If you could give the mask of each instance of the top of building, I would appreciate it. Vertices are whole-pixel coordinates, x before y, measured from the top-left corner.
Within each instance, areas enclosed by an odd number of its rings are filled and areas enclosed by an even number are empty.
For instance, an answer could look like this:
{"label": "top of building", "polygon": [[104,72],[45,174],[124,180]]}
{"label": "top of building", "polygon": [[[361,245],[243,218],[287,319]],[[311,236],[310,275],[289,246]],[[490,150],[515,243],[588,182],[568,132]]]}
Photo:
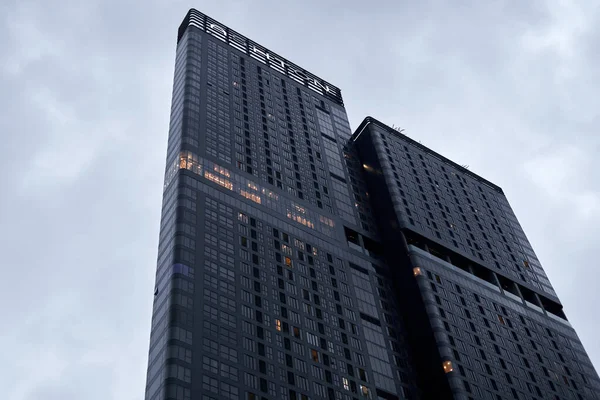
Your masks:
{"label": "top of building", "polygon": [[178,33],[178,42],[181,40],[188,27],[192,26],[201,30],[241,52],[279,72],[310,89],[330,99],[336,103],[343,106],[343,101],[340,89],[333,85],[284,58],[217,21],[194,9],[190,9],[179,28]]}
{"label": "top of building", "polygon": [[375,124],[387,132],[396,137],[415,146],[426,153],[436,158],[442,162],[469,176],[480,183],[503,195],[504,195],[503,191],[500,187],[472,172],[463,166],[456,163],[414,140],[405,135],[393,128],[383,123],[372,117],[368,116],[362,122],[352,136],[352,140],[355,141],[369,124]]}

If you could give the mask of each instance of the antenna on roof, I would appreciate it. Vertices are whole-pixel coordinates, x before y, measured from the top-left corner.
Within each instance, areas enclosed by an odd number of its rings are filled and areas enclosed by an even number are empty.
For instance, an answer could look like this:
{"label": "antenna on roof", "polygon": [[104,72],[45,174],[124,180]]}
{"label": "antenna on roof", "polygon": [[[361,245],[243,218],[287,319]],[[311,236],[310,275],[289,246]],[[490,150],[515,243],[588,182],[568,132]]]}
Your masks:
{"label": "antenna on roof", "polygon": [[403,133],[405,129],[402,128],[393,124],[392,125],[392,129],[393,129],[400,133]]}

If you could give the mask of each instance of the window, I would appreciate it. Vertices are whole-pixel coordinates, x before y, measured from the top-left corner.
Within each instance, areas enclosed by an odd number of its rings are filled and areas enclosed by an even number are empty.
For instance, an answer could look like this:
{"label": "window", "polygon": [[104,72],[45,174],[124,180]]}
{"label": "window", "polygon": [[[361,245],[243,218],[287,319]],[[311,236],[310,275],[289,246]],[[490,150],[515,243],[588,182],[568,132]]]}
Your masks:
{"label": "window", "polygon": [[307,332],[306,335],[307,341],[311,344],[315,346],[318,346],[318,340],[317,336],[309,332]]}
{"label": "window", "polygon": [[276,324],[276,329],[277,331],[281,331],[281,321],[278,319],[275,320]]}
{"label": "window", "polygon": [[445,373],[449,373],[453,371],[453,366],[451,361],[444,361],[443,364],[443,368]]}
{"label": "window", "polygon": [[367,386],[360,385],[360,393],[365,397],[370,398],[370,392]]}
{"label": "window", "polygon": [[343,386],[345,390],[350,390],[349,386],[349,382],[347,378],[343,377],[342,380],[343,378]]}
{"label": "window", "polygon": [[204,356],[203,359],[203,369],[204,369],[215,374],[219,373],[218,372],[218,365],[219,365],[218,361],[208,357]]}
{"label": "window", "polygon": [[319,362],[319,352],[313,349],[311,349],[311,357],[314,362]]}
{"label": "window", "polygon": [[239,213],[238,216],[238,220],[244,223],[248,223],[248,216],[242,213]]}
{"label": "window", "polygon": [[413,268],[413,273],[415,277],[418,276],[422,275],[422,272],[420,267],[417,267]]}
{"label": "window", "polygon": [[237,368],[232,367],[227,365],[223,363],[222,362],[220,368],[221,372],[221,376],[227,378],[232,379],[230,380],[237,381],[238,379],[238,373]]}

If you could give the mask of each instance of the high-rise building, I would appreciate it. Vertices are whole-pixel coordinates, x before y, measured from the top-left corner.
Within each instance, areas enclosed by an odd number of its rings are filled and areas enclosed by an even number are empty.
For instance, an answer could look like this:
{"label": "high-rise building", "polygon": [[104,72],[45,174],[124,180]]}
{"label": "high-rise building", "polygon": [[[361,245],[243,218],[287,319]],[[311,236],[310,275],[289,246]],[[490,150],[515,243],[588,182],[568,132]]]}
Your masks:
{"label": "high-rise building", "polygon": [[298,400],[322,398],[347,399],[362,397],[397,399],[417,392],[401,319],[397,313],[387,267],[380,255],[376,226],[364,186],[360,164],[348,144],[352,134],[338,88],[271,51],[193,9],[179,28],[150,351],[146,399],[279,399]]}
{"label": "high-rise building", "polygon": [[369,117],[352,135],[339,88],[194,9],[190,11],[179,28],[145,400],[282,399],[286,400],[327,399],[331,400],[427,398],[593,398],[600,387],[595,372],[507,202],[499,188]]}
{"label": "high-rise building", "polygon": [[399,132],[370,117],[364,120],[351,139],[367,175],[367,187],[380,231],[380,245],[393,273],[398,303],[407,328],[407,335],[421,385],[441,367],[452,394],[444,398],[468,399],[600,399],[600,380],[576,333],[566,318],[559,300],[513,212],[501,188],[449,160]]}

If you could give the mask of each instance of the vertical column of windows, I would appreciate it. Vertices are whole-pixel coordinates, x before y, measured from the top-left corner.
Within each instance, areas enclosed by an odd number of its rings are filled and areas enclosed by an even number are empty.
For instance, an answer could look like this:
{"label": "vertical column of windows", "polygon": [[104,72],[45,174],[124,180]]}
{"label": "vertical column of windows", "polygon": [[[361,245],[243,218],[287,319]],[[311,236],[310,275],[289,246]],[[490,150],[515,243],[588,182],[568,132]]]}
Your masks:
{"label": "vertical column of windows", "polygon": [[321,158],[321,153],[319,147],[319,142],[311,141],[311,137],[309,129],[309,119],[312,120],[311,110],[305,105],[305,101],[303,98],[301,88],[296,88],[299,109],[306,146],[306,151],[309,163],[313,189],[314,200],[311,195],[311,202],[321,208],[323,208],[323,202],[322,193],[326,198],[329,193],[327,186],[319,181],[316,171],[315,157],[320,160]]}
{"label": "vertical column of windows", "polygon": [[230,51],[226,48],[214,41],[210,40],[208,42],[207,73],[207,80],[206,93],[207,97],[206,112],[206,153],[227,163],[231,163],[231,145],[230,100],[230,84],[229,61]]}

